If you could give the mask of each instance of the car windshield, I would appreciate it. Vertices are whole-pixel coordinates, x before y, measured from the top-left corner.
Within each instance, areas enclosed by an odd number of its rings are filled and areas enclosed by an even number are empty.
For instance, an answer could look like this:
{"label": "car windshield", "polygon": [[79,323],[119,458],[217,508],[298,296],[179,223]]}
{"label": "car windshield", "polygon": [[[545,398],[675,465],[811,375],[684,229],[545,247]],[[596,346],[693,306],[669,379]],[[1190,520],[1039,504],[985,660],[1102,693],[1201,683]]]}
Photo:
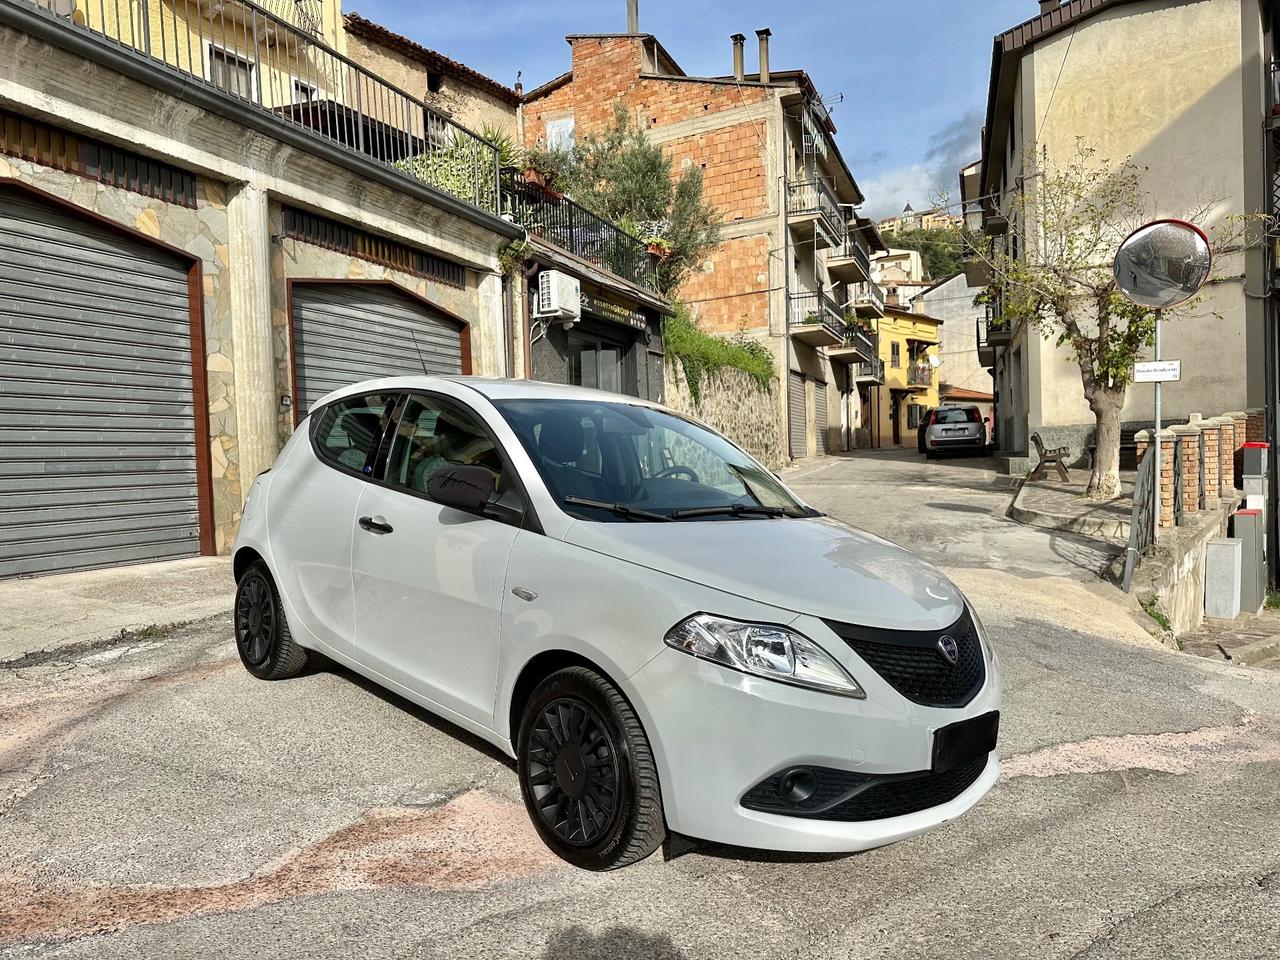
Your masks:
{"label": "car windshield", "polygon": [[574,516],[595,521],[739,519],[813,516],[814,512],[797,501],[771,473],[723,437],[699,425],[665,411],[616,401],[526,399],[499,401],[493,403],[518,436],[549,489],[565,511]]}

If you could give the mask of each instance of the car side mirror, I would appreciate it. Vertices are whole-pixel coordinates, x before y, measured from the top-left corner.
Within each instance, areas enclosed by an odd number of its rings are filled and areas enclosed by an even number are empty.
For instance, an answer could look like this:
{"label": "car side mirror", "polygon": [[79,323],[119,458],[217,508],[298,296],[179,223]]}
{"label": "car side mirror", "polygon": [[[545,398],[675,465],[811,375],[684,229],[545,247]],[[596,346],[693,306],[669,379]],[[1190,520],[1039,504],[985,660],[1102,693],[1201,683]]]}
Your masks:
{"label": "car side mirror", "polygon": [[984,417],[983,420],[984,423],[990,423],[990,417]]}
{"label": "car side mirror", "polygon": [[435,502],[464,512],[481,513],[489,503],[495,493],[495,481],[491,471],[481,466],[449,466],[433,473],[427,484],[427,496]]}

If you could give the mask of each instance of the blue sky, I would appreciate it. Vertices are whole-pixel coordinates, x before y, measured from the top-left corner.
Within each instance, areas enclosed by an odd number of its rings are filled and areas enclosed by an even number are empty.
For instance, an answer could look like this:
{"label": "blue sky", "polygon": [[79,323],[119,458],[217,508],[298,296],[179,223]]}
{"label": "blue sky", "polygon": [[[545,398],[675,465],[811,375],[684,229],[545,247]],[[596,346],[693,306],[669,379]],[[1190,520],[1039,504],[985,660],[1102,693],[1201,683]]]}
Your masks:
{"label": "blue sky", "polygon": [[[668,0],[640,0],[640,30],[655,34],[688,74],[723,74],[731,71],[731,33],[747,34],[748,72],[756,70],[755,28],[772,28],[771,63],[774,69],[806,69],[826,99],[843,93],[843,102],[830,104],[841,148],[868,200],[863,212],[879,217],[899,212],[905,203],[926,206],[939,186],[954,196],[957,169],[977,156],[994,35],[1036,14],[1036,0],[851,0],[784,4],[747,0],[729,4]],[[620,32],[625,29],[625,0],[490,0],[482,5],[472,0],[345,0],[344,6],[510,85],[520,70],[527,90],[569,69],[568,33]]]}

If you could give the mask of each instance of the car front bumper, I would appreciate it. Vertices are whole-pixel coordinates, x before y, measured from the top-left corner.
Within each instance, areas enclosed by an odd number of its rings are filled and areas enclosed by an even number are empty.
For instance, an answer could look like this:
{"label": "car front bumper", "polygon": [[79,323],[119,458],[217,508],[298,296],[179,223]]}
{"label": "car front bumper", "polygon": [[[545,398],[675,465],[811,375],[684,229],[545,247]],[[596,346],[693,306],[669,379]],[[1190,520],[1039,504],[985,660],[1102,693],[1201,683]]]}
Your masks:
{"label": "car front bumper", "polygon": [[667,822],[671,830],[703,840],[761,849],[802,852],[852,852],[869,849],[927,832],[963,814],[980,800],[998,780],[1000,767],[993,752],[979,775],[963,792],[926,809],[883,819],[848,822],[749,810],[740,803],[744,794],[765,779],[791,767],[827,768],[874,776],[927,772],[931,766],[935,729],[999,709],[999,669],[986,654],[987,676],[983,687],[969,704],[959,709],[928,708],[910,703],[867,668],[854,673],[868,694],[862,700],[828,694],[749,676],[671,649],[663,651],[630,679],[635,704],[640,711],[656,755]]}

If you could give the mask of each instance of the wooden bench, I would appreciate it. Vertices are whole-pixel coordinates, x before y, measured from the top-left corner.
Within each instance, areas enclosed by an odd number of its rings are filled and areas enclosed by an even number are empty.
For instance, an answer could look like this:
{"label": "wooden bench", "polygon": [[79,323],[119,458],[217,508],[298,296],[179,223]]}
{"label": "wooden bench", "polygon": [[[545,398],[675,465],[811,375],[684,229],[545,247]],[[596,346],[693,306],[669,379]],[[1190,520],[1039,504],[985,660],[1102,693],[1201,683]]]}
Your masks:
{"label": "wooden bench", "polygon": [[[1122,428],[1120,437],[1119,460],[1119,467],[1123,470],[1137,469],[1137,448],[1136,435],[1142,428]],[[1096,455],[1096,439],[1088,445],[1085,452],[1089,469],[1092,470]]]}
{"label": "wooden bench", "polygon": [[1046,449],[1039,433],[1032,433],[1031,438],[1039,457],[1039,462],[1028,476],[1028,481],[1037,481],[1043,478],[1044,470],[1050,465],[1054,466],[1063,482],[1069,482],[1070,478],[1068,471],[1063,461],[1069,456],[1070,447],[1064,446],[1050,449]]}

